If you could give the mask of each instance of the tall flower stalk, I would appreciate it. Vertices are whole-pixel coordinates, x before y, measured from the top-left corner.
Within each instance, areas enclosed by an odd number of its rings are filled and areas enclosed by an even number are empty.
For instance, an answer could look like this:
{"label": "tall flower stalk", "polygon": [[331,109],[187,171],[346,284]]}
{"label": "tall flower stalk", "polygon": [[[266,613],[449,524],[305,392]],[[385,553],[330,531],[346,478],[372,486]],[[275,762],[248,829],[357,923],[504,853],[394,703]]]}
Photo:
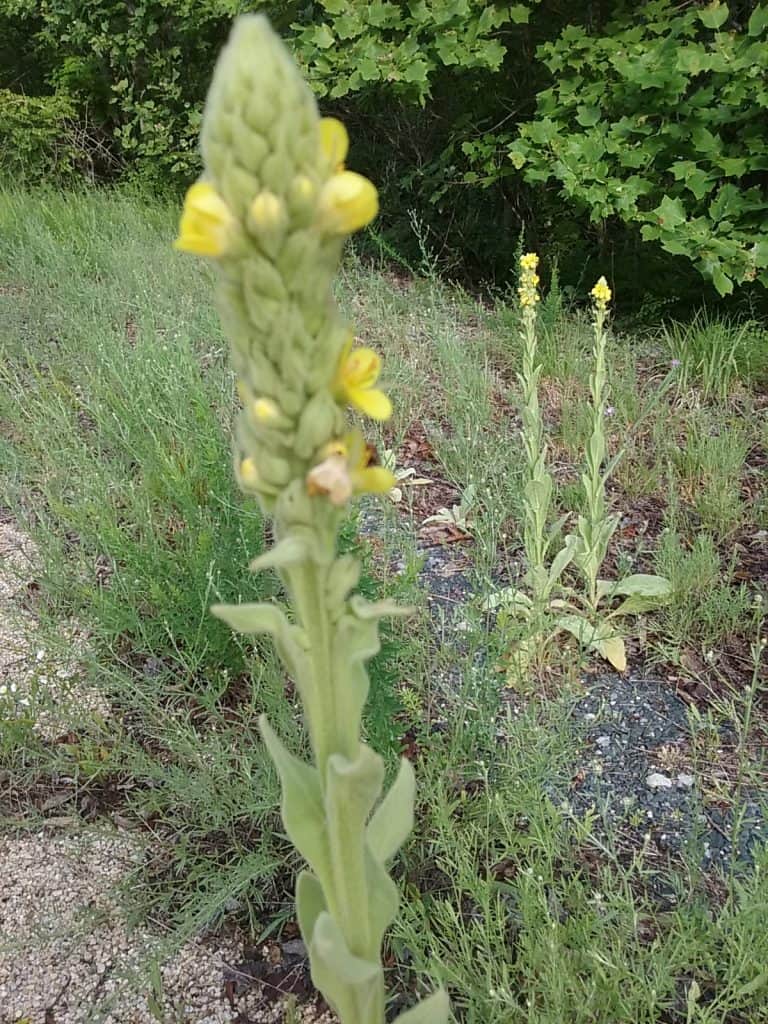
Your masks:
{"label": "tall flower stalk", "polygon": [[604,277],[601,277],[591,292],[594,307],[593,326],[594,333],[593,362],[590,385],[592,428],[585,455],[585,467],[581,477],[586,512],[578,517],[577,534],[579,542],[574,561],[583,574],[587,588],[587,596],[592,609],[596,611],[601,596],[598,586],[598,575],[607,552],[608,546],[618,524],[618,517],[607,512],[605,497],[605,480],[604,463],[606,455],[605,419],[606,411],[606,386],[607,382],[606,355],[607,336],[606,327],[611,291]]}
{"label": "tall flower stalk", "polygon": [[[334,304],[331,288],[345,238],[375,218],[379,200],[372,182],[344,168],[349,137],[339,120],[319,117],[313,97],[287,52],[262,15],[239,18],[216,67],[201,128],[205,176],[188,191],[175,247],[211,258],[216,262],[218,308],[229,340],[241,401],[235,448],[235,471],[241,486],[272,519],[275,544],[251,568],[277,570],[286,591],[290,613],[273,603],[215,606],[213,612],[241,633],[270,635],[302,701],[312,757],[309,763],[288,750],[263,716],[259,727],[281,778],[283,819],[287,833],[309,866],[297,877],[297,917],[309,952],[313,981],[344,1024],[384,1024],[385,990],[380,951],[383,937],[397,912],[398,890],[385,869],[413,827],[414,771],[404,758],[392,787],[382,799],[384,761],[360,740],[361,718],[369,684],[364,662],[379,650],[378,620],[400,612],[391,602],[370,603],[354,593],[361,569],[354,557],[337,554],[338,530],[354,494],[386,492],[395,482],[392,473],[376,464],[361,431],[349,429],[345,409],[350,404],[376,420],[391,415],[390,399],[376,387],[381,361],[373,350],[354,347],[354,334]],[[440,991],[397,1018],[400,1024],[443,1024],[449,1016],[447,997]]]}
{"label": "tall flower stalk", "polygon": [[547,540],[547,523],[552,497],[553,481],[546,467],[546,446],[538,390],[542,367],[538,361],[537,346],[537,306],[539,302],[538,255],[529,252],[520,258],[520,281],[518,292],[521,315],[522,364],[518,379],[522,391],[521,436],[525,458],[525,478],[523,494],[523,539],[528,564],[527,577],[531,591],[534,611],[538,619],[542,616],[547,597],[548,572],[546,566]]}

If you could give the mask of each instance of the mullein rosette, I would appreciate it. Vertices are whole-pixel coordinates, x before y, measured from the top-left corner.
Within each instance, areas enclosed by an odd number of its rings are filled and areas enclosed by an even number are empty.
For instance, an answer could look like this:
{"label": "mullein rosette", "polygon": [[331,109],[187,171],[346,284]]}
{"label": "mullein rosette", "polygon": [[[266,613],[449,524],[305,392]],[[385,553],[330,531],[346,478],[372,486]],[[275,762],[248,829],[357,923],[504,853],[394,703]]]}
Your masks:
{"label": "mullein rosette", "polygon": [[[404,758],[392,787],[382,799],[384,762],[360,740],[361,718],[369,684],[364,662],[379,650],[378,622],[400,611],[390,602],[369,603],[354,593],[361,567],[352,556],[337,554],[337,531],[354,494],[387,492],[394,482],[393,474],[377,465],[361,431],[349,427],[345,410],[349,404],[378,421],[390,417],[391,401],[376,385],[381,361],[373,350],[354,347],[353,334],[332,300],[332,285],[346,237],[375,218],[379,200],[373,183],[344,167],[348,146],[347,131],[337,119],[319,117],[313,96],[264,16],[240,17],[217,64],[205,108],[201,139],[205,176],[187,192],[176,248],[214,259],[218,271],[217,302],[229,340],[241,403],[236,435],[235,469],[240,486],[272,517],[275,545],[252,563],[252,569],[278,571],[292,608],[290,617],[276,604],[215,605],[213,612],[240,633],[270,635],[301,696],[314,761],[305,762],[286,749],[264,717],[259,725],[282,782],[282,816],[288,835],[309,866],[297,877],[297,916],[309,953],[314,983],[345,1024],[384,1024],[385,992],[380,950],[383,936],[397,912],[398,890],[385,869],[412,829],[415,786],[413,770]],[[400,1024],[442,1024],[449,1019],[448,999],[442,989],[399,1017]]]}

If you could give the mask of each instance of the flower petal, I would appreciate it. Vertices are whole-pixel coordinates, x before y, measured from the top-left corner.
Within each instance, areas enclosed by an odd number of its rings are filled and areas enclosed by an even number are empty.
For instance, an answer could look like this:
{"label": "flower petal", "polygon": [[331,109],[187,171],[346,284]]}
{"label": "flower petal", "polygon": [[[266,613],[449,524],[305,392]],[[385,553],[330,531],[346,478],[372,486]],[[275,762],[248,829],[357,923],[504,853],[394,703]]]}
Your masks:
{"label": "flower petal", "polygon": [[320,141],[321,151],[334,169],[338,168],[346,159],[349,147],[349,138],[346,128],[342,122],[332,117],[325,117],[320,120]]}
{"label": "flower petal", "polygon": [[381,359],[378,353],[367,347],[361,347],[351,351],[347,356],[341,375],[343,383],[350,388],[369,388],[374,385],[379,376],[381,368]]}
{"label": "flower petal", "polygon": [[321,226],[333,234],[349,234],[369,224],[378,213],[378,193],[372,182],[355,172],[345,171],[332,176],[323,187],[319,201],[321,217]]}
{"label": "flower petal", "polygon": [[228,244],[229,230],[233,222],[233,217],[226,204],[209,182],[197,182],[190,187],[186,195],[179,225],[179,235],[174,244],[175,249],[200,255],[219,256],[225,252]]}
{"label": "flower petal", "polygon": [[375,420],[382,421],[389,419],[392,414],[392,404],[388,396],[382,390],[371,388],[362,388],[349,391],[349,399],[352,404],[366,415]]}
{"label": "flower petal", "polygon": [[355,491],[362,493],[388,493],[396,483],[396,477],[389,469],[378,466],[353,471],[352,480]]}

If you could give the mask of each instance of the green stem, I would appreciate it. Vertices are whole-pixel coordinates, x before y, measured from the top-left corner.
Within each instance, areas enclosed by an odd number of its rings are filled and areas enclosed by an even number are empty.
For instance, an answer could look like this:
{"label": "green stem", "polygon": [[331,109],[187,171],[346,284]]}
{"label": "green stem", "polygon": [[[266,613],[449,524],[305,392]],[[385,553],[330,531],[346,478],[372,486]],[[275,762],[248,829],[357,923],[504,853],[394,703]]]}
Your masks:
{"label": "green stem", "polygon": [[[360,739],[349,727],[348,716],[343,713],[342,687],[352,685],[351,678],[334,678],[333,647],[334,625],[328,613],[327,576],[329,559],[308,560],[286,571],[286,576],[298,617],[308,641],[309,678],[302,680],[302,691],[310,740],[324,795],[326,824],[331,848],[331,878],[324,881],[324,893],[329,910],[336,921],[352,954],[370,962],[378,962],[381,954],[371,935],[368,909],[371,903],[366,867],[364,838],[350,808],[337,805],[330,814],[328,783],[328,760],[335,753],[353,762],[359,753]],[[374,982],[374,992],[367,997],[365,1006],[360,1005],[354,1019],[342,1024],[383,1024],[385,1004],[383,969]],[[335,537],[325,537],[318,531],[318,552],[328,553],[335,550]]]}

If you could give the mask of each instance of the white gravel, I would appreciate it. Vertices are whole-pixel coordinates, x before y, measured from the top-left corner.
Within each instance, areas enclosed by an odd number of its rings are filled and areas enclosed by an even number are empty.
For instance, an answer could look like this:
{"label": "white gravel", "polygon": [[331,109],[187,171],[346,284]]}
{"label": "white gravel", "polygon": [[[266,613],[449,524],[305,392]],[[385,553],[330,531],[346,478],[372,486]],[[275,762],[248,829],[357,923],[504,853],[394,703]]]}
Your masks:
{"label": "white gravel", "polygon": [[34,730],[43,737],[51,739],[66,733],[81,716],[97,713],[102,719],[110,716],[109,706],[100,693],[84,683],[78,662],[88,640],[76,623],[66,622],[60,625],[55,654],[37,641],[36,618],[24,605],[25,592],[35,581],[37,553],[31,540],[8,521],[0,519],[0,715],[34,715]]}

